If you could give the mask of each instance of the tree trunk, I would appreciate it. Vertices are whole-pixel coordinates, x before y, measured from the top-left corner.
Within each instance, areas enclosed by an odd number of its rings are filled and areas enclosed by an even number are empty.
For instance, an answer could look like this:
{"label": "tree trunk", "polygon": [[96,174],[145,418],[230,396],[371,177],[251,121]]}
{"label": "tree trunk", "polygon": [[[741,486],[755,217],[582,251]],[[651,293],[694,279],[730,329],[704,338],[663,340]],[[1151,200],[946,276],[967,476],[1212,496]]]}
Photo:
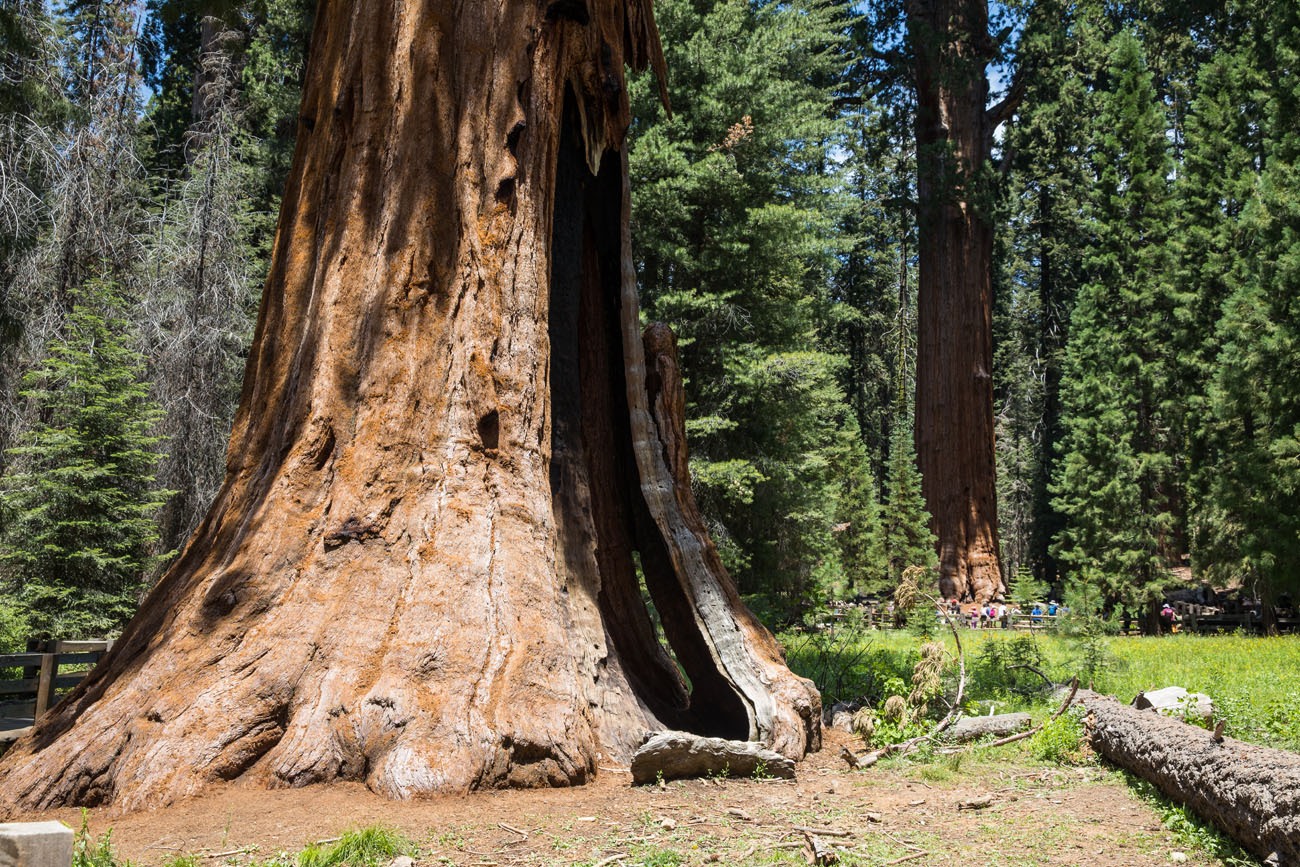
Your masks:
{"label": "tree trunk", "polygon": [[1205,820],[1212,823],[1256,855],[1272,864],[1300,864],[1300,757],[1289,752],[1256,746],[1225,738],[1218,742],[1211,732],[1159,714],[1122,705],[1109,697],[1081,691],[1078,698],[1089,713],[1090,742],[1101,756],[1157,786],[1165,795],[1183,804]]}
{"label": "tree trunk", "polygon": [[918,350],[917,373],[917,451],[925,498],[939,546],[940,592],[944,598],[973,599],[982,604],[1006,592],[1000,568],[997,526],[992,377],[991,265],[993,234],[988,212],[989,185],[985,178],[995,124],[985,106],[989,91],[984,69],[995,47],[988,33],[987,0],[908,0],[909,35],[916,63],[919,224]]}
{"label": "tree trunk", "polygon": [[[695,511],[686,478],[680,395],[671,349],[656,331],[649,360],[641,338],[629,240],[624,65],[663,64],[648,0],[558,0],[549,4],[324,0],[318,11],[296,153],[228,457],[227,480],[210,514],[99,669],[0,762],[0,806],[8,809],[108,803],[131,809],[186,797],[212,782],[240,777],[275,787],[353,778],[390,797],[508,785],[567,785],[588,780],[600,761],[627,761],[649,730],[669,727],[760,742],[794,759],[819,746],[820,700],[811,684],[787,671],[775,641],[741,604]],[[677,659],[659,644],[639,584],[642,575]]]}

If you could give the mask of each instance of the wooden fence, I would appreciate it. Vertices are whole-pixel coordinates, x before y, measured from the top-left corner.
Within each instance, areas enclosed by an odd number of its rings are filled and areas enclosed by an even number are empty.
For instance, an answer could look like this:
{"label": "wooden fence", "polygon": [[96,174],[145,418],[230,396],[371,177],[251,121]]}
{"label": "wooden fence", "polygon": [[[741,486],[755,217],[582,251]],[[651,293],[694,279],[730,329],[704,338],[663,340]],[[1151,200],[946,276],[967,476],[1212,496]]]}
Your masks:
{"label": "wooden fence", "polygon": [[[0,680],[0,744],[6,744],[19,738],[64,694],[83,680],[90,670],[111,647],[112,641],[59,641],[46,643],[44,650],[18,654],[0,655],[0,673],[7,669],[22,669],[21,678],[14,680]],[[60,668],[77,666],[77,671],[60,673]]]}

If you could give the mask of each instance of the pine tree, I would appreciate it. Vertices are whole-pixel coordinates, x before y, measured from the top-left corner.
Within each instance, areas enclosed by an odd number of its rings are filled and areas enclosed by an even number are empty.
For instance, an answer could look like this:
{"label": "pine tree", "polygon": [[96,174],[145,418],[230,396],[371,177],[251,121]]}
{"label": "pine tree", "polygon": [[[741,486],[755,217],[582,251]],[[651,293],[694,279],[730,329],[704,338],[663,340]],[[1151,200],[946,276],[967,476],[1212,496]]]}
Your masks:
{"label": "pine tree", "polygon": [[1300,593],[1300,512],[1294,507],[1300,494],[1300,134],[1294,122],[1300,114],[1300,13],[1292,3],[1279,2],[1266,5],[1261,69],[1270,69],[1264,89],[1262,170],[1255,197],[1241,212],[1242,237],[1252,239],[1244,254],[1249,268],[1226,303],[1217,338],[1221,344],[1209,400],[1211,410],[1205,434],[1213,456],[1207,471],[1208,492],[1200,504],[1200,551],[1209,575],[1222,580],[1241,580],[1268,603],[1275,603],[1283,593]]}
{"label": "pine tree", "polygon": [[1091,243],[1085,261],[1087,277],[1072,314],[1063,389],[1064,439],[1053,504],[1068,522],[1057,538],[1056,554],[1069,569],[1067,579],[1096,585],[1110,603],[1155,600],[1160,594],[1169,559],[1167,544],[1176,527],[1174,478],[1167,434],[1170,412],[1168,334],[1172,306],[1167,241],[1171,213],[1168,180],[1170,171],[1164,118],[1136,36],[1124,31],[1111,42],[1108,86],[1101,99],[1093,161],[1097,184],[1090,210]]}
{"label": "pine tree", "polygon": [[838,589],[843,597],[860,594],[874,595],[891,588],[885,555],[881,508],[877,493],[879,484],[855,420],[850,416],[839,433],[839,441],[832,455],[831,471],[839,481],[836,517],[835,537],[838,544],[841,576]]}
{"label": "pine tree", "polygon": [[633,82],[634,125],[630,158],[633,198],[633,234],[640,286],[648,317],[667,322],[678,334],[687,393],[694,487],[727,564],[745,593],[764,593],[786,616],[795,616],[822,590],[818,576],[835,574],[836,480],[829,475],[839,421],[846,417],[839,359],[827,351],[820,334],[827,308],[826,288],[834,269],[838,212],[830,149],[844,134],[843,122],[834,116],[835,87],[848,61],[842,32],[849,18],[845,2],[806,0],[797,3],[667,0],[655,6],[667,56],[674,117],[664,117],[655,82],[647,76]]}
{"label": "pine tree", "polygon": [[52,342],[46,363],[26,376],[22,396],[31,403],[38,421],[10,453],[13,463],[0,488],[5,524],[0,554],[5,586],[29,613],[31,630],[46,637],[76,638],[107,634],[133,615],[147,575],[155,561],[153,547],[157,539],[155,516],[166,494],[153,488],[159,439],[150,432],[161,414],[148,398],[148,385],[142,380],[143,360],[130,343],[130,328],[124,316],[126,301],[116,284],[94,279],[75,290],[66,335]]}
{"label": "pine tree", "polygon": [[161,515],[163,547],[179,548],[205,515],[225,475],[225,449],[240,390],[262,279],[255,242],[262,221],[250,204],[259,183],[254,147],[244,133],[233,34],[219,33],[208,39],[208,50],[200,59],[201,100],[206,107],[203,118],[188,128],[187,164],[152,215],[156,227],[148,235],[141,310],[154,397],[166,413],[161,427],[171,447],[159,470],[160,485],[175,492]]}
{"label": "pine tree", "polygon": [[888,570],[888,590],[898,585],[905,570],[913,566],[922,566],[932,570],[937,568],[936,538],[929,528],[931,518],[925,508],[920,475],[917,467],[912,427],[909,423],[910,415],[901,412],[896,415],[891,436],[887,501],[883,510],[883,544]]}
{"label": "pine tree", "polygon": [[1092,109],[1088,87],[1097,72],[1098,36],[1095,27],[1075,4],[1038,0],[1041,13],[1030,18],[1019,48],[1026,96],[1004,140],[1009,170],[995,262],[995,393],[998,410],[999,514],[1005,568],[1020,583],[1019,568],[1030,568],[1040,581],[1056,582],[1059,570],[1049,546],[1062,525],[1061,518],[1052,506],[1048,486],[1056,471],[1057,449],[1062,435],[1060,395],[1069,318],[1081,281],[1084,237],[1083,214],[1088,188],[1086,157]]}

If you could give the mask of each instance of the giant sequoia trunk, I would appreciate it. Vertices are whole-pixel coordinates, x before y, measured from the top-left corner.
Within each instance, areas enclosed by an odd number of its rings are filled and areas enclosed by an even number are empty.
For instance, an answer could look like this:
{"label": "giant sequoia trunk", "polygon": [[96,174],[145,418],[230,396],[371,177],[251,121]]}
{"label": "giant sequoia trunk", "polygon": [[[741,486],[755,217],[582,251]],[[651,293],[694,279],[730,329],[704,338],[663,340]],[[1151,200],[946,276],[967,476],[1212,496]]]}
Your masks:
{"label": "giant sequoia trunk", "polygon": [[916,410],[918,460],[925,498],[939,546],[941,594],[984,603],[1005,591],[1000,569],[997,528],[992,377],[991,288],[992,229],[986,203],[981,201],[981,178],[987,168],[996,116],[985,109],[989,89],[984,69],[994,50],[988,31],[987,0],[908,0],[909,35],[916,63],[919,231],[918,346]]}
{"label": "giant sequoia trunk", "polygon": [[[294,164],[228,459],[227,480],[209,516],[100,668],[0,762],[0,802],[8,810],[109,802],[127,808],[163,803],[236,776],[277,787],[353,778],[390,797],[503,785],[562,785],[583,782],[604,762],[627,758],[648,730],[669,727],[762,742],[792,758],[819,746],[819,698],[810,684],[787,671],[774,640],[738,601],[689,494],[673,343],[657,328],[642,339],[629,253],[624,64],[661,63],[649,0],[470,3],[324,0],[319,8]],[[661,647],[641,590],[641,576],[672,648]]]}

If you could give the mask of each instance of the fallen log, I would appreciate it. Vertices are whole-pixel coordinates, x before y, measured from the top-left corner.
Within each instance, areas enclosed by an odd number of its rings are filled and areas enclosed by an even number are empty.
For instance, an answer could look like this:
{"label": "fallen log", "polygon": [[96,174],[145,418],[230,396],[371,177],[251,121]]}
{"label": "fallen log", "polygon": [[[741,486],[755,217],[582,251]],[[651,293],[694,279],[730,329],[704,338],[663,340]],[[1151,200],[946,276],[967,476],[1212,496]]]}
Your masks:
{"label": "fallen log", "polygon": [[978,717],[965,717],[960,720],[945,733],[948,740],[962,742],[973,740],[988,735],[1003,737],[1029,729],[1033,723],[1029,713],[1012,713]]}
{"label": "fallen log", "polygon": [[1269,864],[1283,865],[1300,864],[1300,754],[1240,742],[1159,714],[1128,707],[1109,697],[1080,689],[1076,700],[1087,710],[1089,738],[1093,749],[1106,759],[1155,785],[1163,794],[1184,805]]}
{"label": "fallen log", "polygon": [[794,761],[755,742],[735,741],[697,736],[686,732],[670,731],[656,734],[636,751],[630,764],[634,783],[645,784],[656,780],[720,775],[725,776],[764,776],[791,779],[795,777]]}

